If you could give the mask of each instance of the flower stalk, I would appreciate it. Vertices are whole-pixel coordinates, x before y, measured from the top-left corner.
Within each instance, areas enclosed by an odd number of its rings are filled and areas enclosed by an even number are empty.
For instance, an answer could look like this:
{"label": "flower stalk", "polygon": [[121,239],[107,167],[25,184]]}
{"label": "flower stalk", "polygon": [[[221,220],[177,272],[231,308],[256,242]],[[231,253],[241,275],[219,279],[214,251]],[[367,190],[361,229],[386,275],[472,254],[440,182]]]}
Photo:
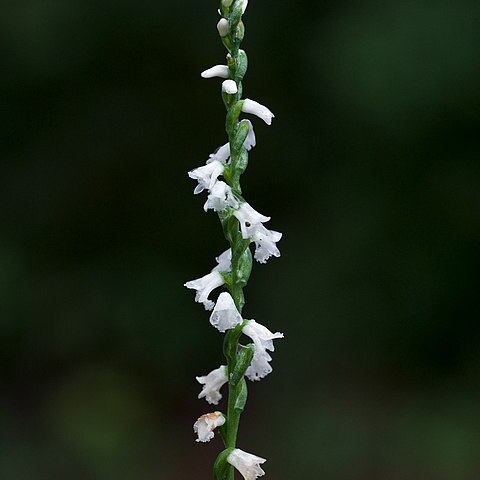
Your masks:
{"label": "flower stalk", "polygon": [[[200,416],[194,426],[194,431],[198,434],[200,442],[210,441],[217,426],[222,436],[226,448],[218,455],[214,465],[214,476],[216,480],[234,480],[236,468],[246,480],[254,480],[265,473],[259,465],[266,460],[236,447],[241,414],[245,407],[248,394],[246,378],[252,381],[262,379],[272,371],[270,364],[272,359],[267,350],[274,351],[273,339],[283,338],[283,334],[270,332],[267,328],[252,320],[245,320],[242,314],[245,303],[244,290],[252,270],[253,258],[263,264],[272,256],[279,257],[280,253],[276,245],[282,235],[278,232],[268,230],[263,224],[271,219],[256,211],[243,199],[240,180],[248,165],[249,151],[257,144],[252,123],[239,117],[244,113],[254,114],[270,126],[274,115],[268,108],[255,101],[242,98],[243,88],[242,83],[248,67],[247,53],[240,48],[245,32],[242,17],[247,8],[248,0],[222,0],[219,11],[222,17],[216,26],[221,39],[228,52],[226,65],[217,65],[202,72],[202,78],[223,78],[221,93],[227,111],[225,125],[228,141],[209,157],[206,164],[189,172],[191,178],[198,181],[194,194],[207,190],[208,197],[204,207],[205,211],[212,209],[218,214],[225,237],[231,247],[217,258],[218,265],[208,274],[198,279],[185,283],[186,288],[196,289],[196,301],[204,304],[206,310],[213,310],[209,322],[221,332],[225,334],[223,348],[226,364],[197,379],[204,387],[198,396],[217,406],[222,397],[220,390],[224,384],[228,383],[228,402],[225,415],[218,411]],[[228,290],[219,295],[216,304],[208,297],[212,291],[223,286]],[[249,336],[253,342],[246,345],[240,345],[241,335]],[[249,246],[255,244],[255,256]]]}

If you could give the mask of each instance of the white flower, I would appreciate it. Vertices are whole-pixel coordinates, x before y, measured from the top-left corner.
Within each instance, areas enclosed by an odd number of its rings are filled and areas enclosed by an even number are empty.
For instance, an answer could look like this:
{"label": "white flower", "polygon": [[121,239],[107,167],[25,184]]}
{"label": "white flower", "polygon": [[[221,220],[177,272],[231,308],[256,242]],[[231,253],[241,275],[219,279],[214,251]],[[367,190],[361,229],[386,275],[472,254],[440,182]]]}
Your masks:
{"label": "white flower", "polygon": [[200,377],[196,377],[197,381],[204,386],[202,390],[198,396],[198,399],[205,398],[208,403],[217,405],[222,397],[220,390],[223,385],[228,382],[227,372],[227,368],[225,365],[221,365],[220,367],[210,372],[208,375]]}
{"label": "white flower", "polygon": [[204,78],[209,78],[218,77],[222,78],[227,79],[229,74],[229,70],[228,66],[224,65],[217,65],[215,66],[210,68],[202,72],[201,75]]}
{"label": "white flower", "polygon": [[230,80],[225,80],[222,84],[222,91],[228,94],[235,94],[238,92],[238,88],[236,83],[234,80],[228,79]]}
{"label": "white flower", "polygon": [[267,350],[274,351],[273,339],[284,338],[284,334],[279,332],[273,333],[264,326],[258,323],[254,320],[251,320],[243,327],[242,332],[253,340],[255,347],[255,353],[251,364],[246,371],[246,377],[253,381],[259,380],[269,374],[272,370],[272,369],[268,362],[270,362],[271,358]]}
{"label": "white flower", "polygon": [[231,270],[231,262],[232,254],[231,249],[227,249],[227,250],[217,257],[216,258],[216,262],[219,264],[211,271],[226,272],[227,272]]}
{"label": "white flower", "polygon": [[234,212],[234,216],[239,220],[242,234],[242,237],[245,239],[250,237],[250,232],[257,226],[262,223],[270,220],[270,218],[263,215],[258,212],[246,202],[241,205],[239,209]]}
{"label": "white flower", "polygon": [[217,181],[211,189],[206,202],[204,205],[204,210],[212,209],[217,212],[224,210],[229,206],[234,208],[238,208],[238,202],[235,197],[230,186],[228,186],[225,182],[221,181]]}
{"label": "white flower", "polygon": [[206,163],[209,164],[215,161],[218,161],[222,163],[227,163],[230,157],[230,146],[228,142],[220,147],[213,153],[209,155],[209,158]]}
{"label": "white flower", "polygon": [[217,25],[217,29],[219,33],[220,37],[224,37],[228,35],[230,33],[230,29],[228,20],[224,18],[220,19],[220,20]]}
{"label": "white flower", "polygon": [[242,111],[246,113],[254,114],[263,120],[266,124],[271,125],[272,122],[272,118],[274,118],[274,114],[266,107],[255,101],[249,99],[245,99],[242,107]]}
{"label": "white flower", "polygon": [[245,480],[254,480],[261,476],[266,474],[260,466],[260,464],[266,463],[266,459],[257,456],[246,452],[240,449],[235,448],[230,454],[227,458],[227,462],[236,468],[241,474]]}
{"label": "white flower", "polygon": [[266,229],[263,224],[259,224],[250,232],[251,238],[255,243],[256,247],[254,258],[261,263],[265,263],[271,256],[280,257],[280,252],[276,245],[276,244],[282,237],[282,233]]}
{"label": "white flower", "polygon": [[210,323],[221,332],[223,333],[227,330],[232,329],[243,322],[242,316],[239,313],[231,296],[228,292],[222,292],[218,298],[214,309],[210,317]]}
{"label": "white flower", "polygon": [[215,411],[215,412],[206,414],[199,417],[193,426],[194,432],[198,435],[197,442],[209,442],[214,436],[214,429],[225,424],[226,419],[221,412]]}
{"label": "white flower", "polygon": [[214,270],[210,273],[198,279],[190,281],[185,283],[184,286],[188,288],[197,290],[195,298],[196,302],[204,304],[206,310],[212,310],[214,303],[208,297],[211,292],[216,288],[223,285],[225,281],[223,277],[219,271]]}
{"label": "white flower", "polygon": [[206,165],[194,169],[188,172],[188,176],[193,179],[198,181],[198,184],[194,191],[195,194],[201,193],[205,189],[211,190],[217,181],[218,177],[223,174],[224,168],[224,164],[217,160],[214,160]]}

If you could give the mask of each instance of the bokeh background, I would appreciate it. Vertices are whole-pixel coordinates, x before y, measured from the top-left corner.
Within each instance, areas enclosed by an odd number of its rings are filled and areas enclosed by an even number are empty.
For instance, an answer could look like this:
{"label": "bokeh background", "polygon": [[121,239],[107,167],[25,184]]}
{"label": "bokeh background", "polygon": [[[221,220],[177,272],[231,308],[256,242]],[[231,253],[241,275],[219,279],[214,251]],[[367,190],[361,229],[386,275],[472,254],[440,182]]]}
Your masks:
{"label": "bokeh background", "polygon": [[[274,373],[250,388],[250,400],[240,428],[239,446],[266,458],[268,478],[282,480],[477,480],[480,476],[480,335],[478,307],[480,222],[479,108],[480,104],[480,5],[477,0],[323,1],[251,0],[245,19],[250,67],[245,84],[245,95],[268,105],[277,115],[271,128],[254,119],[258,141],[243,181],[245,195],[260,212],[273,216],[269,227],[284,232],[281,258],[255,268],[247,290],[246,315],[286,334],[274,354]],[[206,446],[195,443],[191,427],[195,419],[212,408],[196,398],[200,389],[193,376],[207,373],[222,362],[221,337],[183,283],[208,272],[225,245],[215,214],[202,212],[204,198],[192,196],[194,185],[185,172],[201,164],[225,139],[219,80],[202,80],[198,73],[225,58],[217,34],[215,1],[107,0],[17,0],[0,6],[1,97],[0,254],[0,478],[7,480],[210,480],[211,465],[221,446],[218,438]]]}

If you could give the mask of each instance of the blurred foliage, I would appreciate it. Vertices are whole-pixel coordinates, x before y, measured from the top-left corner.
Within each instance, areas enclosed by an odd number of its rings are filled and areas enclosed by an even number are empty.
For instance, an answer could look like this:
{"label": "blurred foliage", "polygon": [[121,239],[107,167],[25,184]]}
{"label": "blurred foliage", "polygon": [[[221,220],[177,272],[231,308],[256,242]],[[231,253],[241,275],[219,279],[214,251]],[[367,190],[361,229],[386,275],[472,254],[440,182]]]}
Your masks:
{"label": "blurred foliage", "polygon": [[[272,128],[256,123],[258,142],[244,181],[246,198],[260,211],[272,216],[271,227],[286,233],[281,243],[282,258],[256,269],[248,286],[246,314],[287,335],[274,356],[274,374],[252,388],[240,435],[240,446],[267,458],[268,478],[314,480],[476,480],[480,475],[478,272],[480,231],[479,94],[480,4],[467,0],[293,2],[264,0],[249,2],[245,45],[251,64],[245,84],[246,95],[268,105],[277,114]],[[201,81],[198,72],[220,61],[224,54],[215,30],[216,2],[132,0],[19,0],[2,4],[0,19],[1,84],[0,267],[0,477],[11,480],[207,479],[220,441],[201,447],[192,440],[191,424],[210,407],[195,398],[199,391],[193,376],[208,372],[221,362],[221,339],[182,282],[205,274],[224,245],[216,216],[204,213],[185,172],[201,164],[225,139],[218,81]]]}

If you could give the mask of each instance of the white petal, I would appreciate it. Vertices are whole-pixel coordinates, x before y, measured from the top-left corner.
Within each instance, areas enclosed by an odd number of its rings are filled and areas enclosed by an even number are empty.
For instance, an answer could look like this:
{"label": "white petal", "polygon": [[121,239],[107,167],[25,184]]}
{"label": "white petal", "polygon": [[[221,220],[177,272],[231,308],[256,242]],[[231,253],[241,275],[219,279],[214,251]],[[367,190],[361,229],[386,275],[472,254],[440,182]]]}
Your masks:
{"label": "white petal", "polygon": [[255,101],[249,99],[245,99],[242,108],[242,112],[253,114],[257,116],[263,120],[266,124],[271,125],[272,121],[272,118],[274,118],[274,114],[266,107]]}
{"label": "white petal", "polygon": [[195,188],[194,193],[197,194],[201,192],[205,189],[211,190],[217,181],[218,177],[223,174],[224,168],[225,168],[223,164],[216,159],[208,164],[194,169],[187,173],[189,177],[198,181],[198,186]]}
{"label": "white petal", "polygon": [[227,372],[227,368],[225,365],[221,365],[220,367],[210,372],[208,375],[200,377],[196,377],[196,379],[199,383],[204,385],[203,389],[198,396],[198,399],[205,398],[208,403],[217,405],[222,397],[220,390],[223,385],[228,382]]}
{"label": "white petal", "polygon": [[235,448],[230,454],[227,458],[227,462],[234,466],[237,470],[241,473],[245,480],[254,480],[259,477],[264,475],[265,473],[259,465],[265,463],[266,459],[257,456],[246,452],[241,450],[242,449]]}
{"label": "white petal", "polygon": [[212,271],[212,272],[198,279],[190,281],[185,283],[184,286],[188,288],[197,290],[195,298],[195,301],[199,303],[203,303],[206,310],[212,310],[215,303],[208,298],[209,294],[216,288],[224,284],[225,281],[222,275],[217,271]]}
{"label": "white petal", "polygon": [[215,153],[210,154],[209,158],[206,163],[209,164],[215,161],[218,161],[222,163],[226,163],[228,160],[230,156],[230,147],[229,143],[227,143],[219,147]]}
{"label": "white petal", "polygon": [[243,322],[242,316],[239,313],[231,296],[228,292],[222,292],[219,296],[213,311],[210,317],[210,323],[221,332],[223,333],[227,330],[234,328]]}
{"label": "white petal", "polygon": [[230,79],[229,80],[225,80],[222,84],[222,91],[223,91],[228,94],[236,94],[238,91],[237,85],[235,81]]}
{"label": "white petal", "polygon": [[207,442],[211,440],[214,436],[214,430],[218,427],[224,425],[226,420],[221,412],[216,411],[216,412],[205,414],[198,418],[193,427],[194,432],[198,435],[197,442]]}
{"label": "white petal", "polygon": [[210,68],[202,72],[201,75],[204,78],[210,78],[217,77],[226,79],[229,75],[229,70],[228,66],[224,65],[217,65],[215,66]]}
{"label": "white petal", "polygon": [[270,218],[263,215],[258,212],[246,202],[241,205],[239,209],[234,212],[234,215],[239,221],[242,233],[242,237],[245,239],[250,237],[253,231],[257,225],[270,220]]}
{"label": "white petal", "polygon": [[231,249],[227,249],[227,250],[217,257],[216,256],[216,261],[218,264],[214,269],[213,267],[212,271],[225,272],[229,272],[231,269],[231,262],[232,254]]}
{"label": "white petal", "polygon": [[282,238],[282,234],[279,232],[269,230],[264,227],[262,223],[249,230],[250,237],[256,243],[256,248],[254,258],[261,263],[265,263],[271,256],[278,257],[280,256],[280,252],[276,245],[276,243]]}
{"label": "white petal", "polygon": [[222,211],[229,207],[235,208],[238,207],[238,202],[235,197],[230,186],[228,186],[225,182],[221,181],[217,181],[211,189],[206,202],[204,205],[204,210],[212,209],[217,212]]}

